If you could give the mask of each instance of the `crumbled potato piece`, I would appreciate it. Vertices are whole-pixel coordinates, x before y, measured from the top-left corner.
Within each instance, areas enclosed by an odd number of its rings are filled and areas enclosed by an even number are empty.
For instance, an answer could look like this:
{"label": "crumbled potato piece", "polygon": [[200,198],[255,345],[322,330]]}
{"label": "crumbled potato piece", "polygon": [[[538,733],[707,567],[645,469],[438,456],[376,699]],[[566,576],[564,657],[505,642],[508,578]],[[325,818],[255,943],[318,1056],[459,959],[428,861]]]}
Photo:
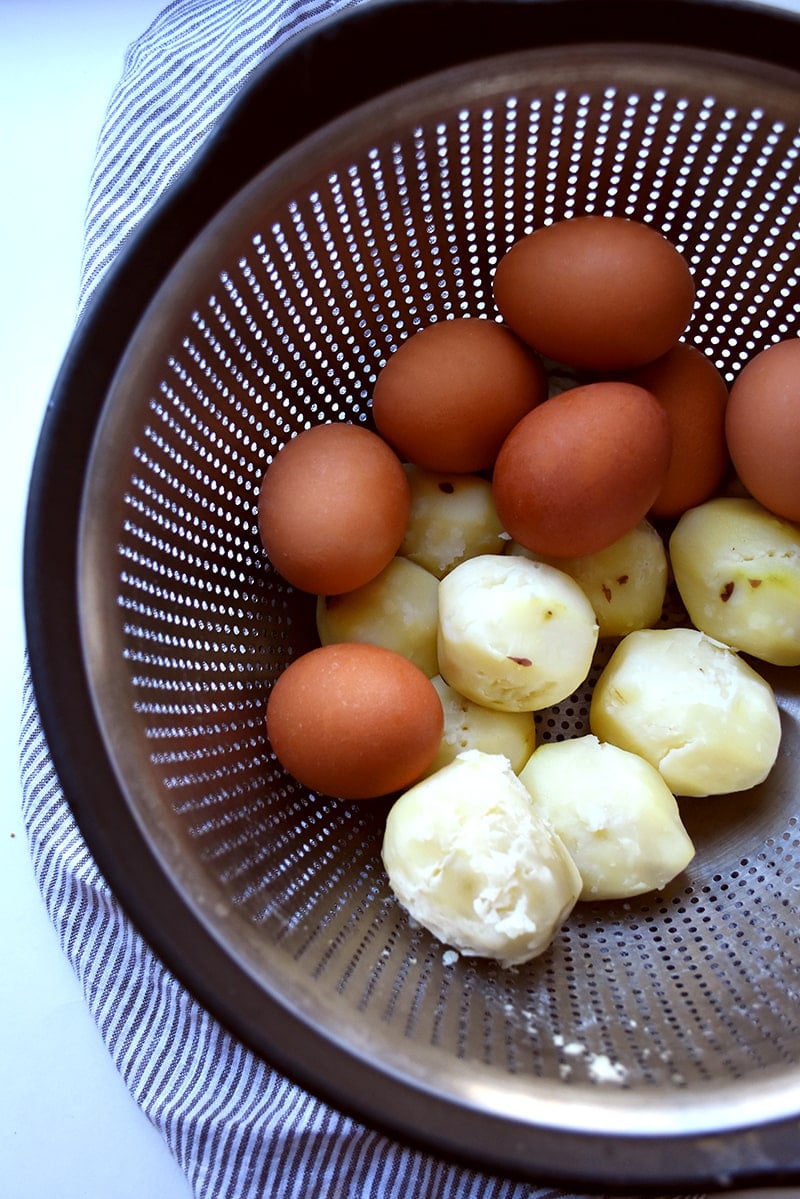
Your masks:
{"label": "crumbled potato piece", "polygon": [[529,794],[504,757],[471,749],[397,798],[387,817],[382,854],[392,891],[411,917],[444,943],[464,955],[494,958],[504,967],[522,964],[544,952],[570,913],[582,888],[579,872],[560,838],[538,814]]}

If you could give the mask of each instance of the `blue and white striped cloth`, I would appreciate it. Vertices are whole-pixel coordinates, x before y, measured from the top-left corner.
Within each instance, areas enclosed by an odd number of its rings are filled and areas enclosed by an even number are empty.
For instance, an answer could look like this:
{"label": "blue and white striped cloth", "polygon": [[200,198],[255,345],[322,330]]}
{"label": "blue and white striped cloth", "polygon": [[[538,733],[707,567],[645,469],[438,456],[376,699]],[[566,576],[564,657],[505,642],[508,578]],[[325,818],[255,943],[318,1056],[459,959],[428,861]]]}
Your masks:
{"label": "blue and white striped cloth", "polygon": [[[252,1055],[191,998],[138,936],[99,872],[71,816],[52,764],[29,681],[24,696],[21,747],[24,818],[36,875],[51,918],[109,1052],[135,1100],[164,1137],[198,1199],[288,1199],[292,1196],[359,1199],[557,1199],[564,1191],[500,1179],[457,1167],[395,1143],[319,1102]],[[147,210],[177,176],[255,65],[291,37],[332,11],[368,0],[173,0],[130,47],[102,129],[88,203],[79,308],[82,312],[113,258]]]}

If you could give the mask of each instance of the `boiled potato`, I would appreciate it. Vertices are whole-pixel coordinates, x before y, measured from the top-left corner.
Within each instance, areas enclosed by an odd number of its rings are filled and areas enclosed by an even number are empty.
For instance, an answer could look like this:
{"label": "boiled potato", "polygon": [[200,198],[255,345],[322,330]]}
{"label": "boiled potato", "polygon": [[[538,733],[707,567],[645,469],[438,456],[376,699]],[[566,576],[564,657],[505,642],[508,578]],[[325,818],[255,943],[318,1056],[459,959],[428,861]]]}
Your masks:
{"label": "boiled potato", "polygon": [[451,761],[460,753],[468,749],[475,749],[505,756],[516,774],[534,751],[536,740],[535,716],[530,712],[501,712],[476,704],[449,686],[439,675],[431,680],[442,702],[445,725],[440,750],[428,773],[432,773]]}
{"label": "boiled potato", "polygon": [[430,677],[438,672],[437,643],[438,599],[439,581],[425,569],[401,557],[395,557],[374,580],[350,592],[333,596],[318,596],[316,607],[316,619],[318,635],[323,645],[350,641],[379,645],[399,653],[409,659]]}
{"label": "boiled potato", "polygon": [[632,631],[656,624],[661,616],[667,586],[668,568],[666,549],[659,533],[646,519],[642,521],[607,548],[592,554],[576,558],[552,559],[539,556],[512,541],[506,550],[509,554],[526,556],[549,563],[573,577],[590,600],[597,618],[600,639],[619,637]]}
{"label": "boiled potato", "polygon": [[774,515],[750,498],[718,497],[684,513],[673,532],[669,546],[675,581],[691,621],[698,629],[740,651],[775,665],[800,666],[800,527]]}
{"label": "boiled potato", "polygon": [[662,888],[689,864],[696,851],[682,822],[677,802],[656,768],[639,756],[588,735],[538,746],[519,775],[531,794],[537,810],[560,836],[576,864],[583,881],[581,900],[621,899]]}
{"label": "boiled potato", "polygon": [[441,578],[462,561],[483,553],[503,553],[507,539],[495,509],[491,485],[486,479],[474,474],[442,474],[424,470],[414,464],[405,464],[405,469],[411,492],[411,508],[405,535],[399,552]]}
{"label": "boiled potato", "polygon": [[387,817],[381,854],[392,891],[410,916],[445,944],[465,955],[494,958],[504,967],[519,965],[542,953],[570,913],[581,890],[580,874],[561,840],[537,812],[529,794],[503,756],[468,750],[430,777],[414,785],[395,801]]}
{"label": "boiled potato", "polygon": [[590,710],[590,729],[600,739],[642,756],[658,769],[670,790],[676,795],[701,796],[746,790],[765,779],[777,757],[781,735],[780,716],[774,694],[766,681],[730,648],[693,628],[638,630],[621,640],[595,685]]}
{"label": "boiled potato", "polygon": [[592,606],[578,584],[563,572],[547,564],[520,557],[482,555],[461,563],[439,583],[438,661],[441,675],[453,688],[475,702],[500,711],[534,711],[559,703],[587,679],[599,633]]}

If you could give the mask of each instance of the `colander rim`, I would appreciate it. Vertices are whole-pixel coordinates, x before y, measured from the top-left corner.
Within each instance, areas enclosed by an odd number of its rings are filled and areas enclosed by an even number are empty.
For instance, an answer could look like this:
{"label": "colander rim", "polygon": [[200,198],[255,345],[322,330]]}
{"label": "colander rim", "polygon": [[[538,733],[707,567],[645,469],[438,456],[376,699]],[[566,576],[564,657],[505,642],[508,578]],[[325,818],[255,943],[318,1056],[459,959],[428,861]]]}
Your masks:
{"label": "colander rim", "polygon": [[[433,1150],[477,1164],[470,1147],[481,1142],[462,1112],[441,1121],[434,1101],[420,1118],[410,1122],[400,1113],[408,1090],[401,1084],[392,1118],[367,1110],[356,1094],[369,1095],[375,1084],[371,1073],[328,1044],[314,1047],[315,1068],[300,1064],[293,1050],[293,1017],[279,1008],[273,1013],[281,1033],[263,1036],[265,999],[250,980],[238,976],[229,959],[200,927],[154,859],[130,815],[102,747],[82,663],[75,592],[77,527],[84,467],[109,380],[145,305],[178,256],[215,212],[253,172],[235,152],[242,132],[259,106],[266,112],[279,95],[285,111],[288,80],[308,91],[310,73],[317,88],[325,86],[319,62],[333,63],[346,45],[388,30],[410,10],[429,14],[433,25],[446,21],[454,0],[380,0],[364,9],[345,10],[296,39],[255,72],[220,121],[196,159],[145,220],[99,286],[71,342],[53,392],[33,468],[25,534],[23,581],[29,661],[43,724],[56,768],[75,817],[106,879],[149,944],[203,1005],[259,1054],[338,1107]],[[621,1133],[618,1144],[604,1143],[604,1176],[599,1177],[596,1139],[549,1130],[552,1147],[539,1146],[543,1174],[592,1186],[724,1186],[734,1175],[740,1180],[763,1173],[724,1148],[737,1134],[684,1141],[680,1165],[670,1137],[628,1137]],[[655,0],[652,4],[618,3],[602,6],[609,42],[643,41],[644,26],[668,18],[661,40],[674,42],[672,19],[690,11],[698,19],[693,35],[709,39],[722,10],[737,17],[725,29],[726,45],[712,47],[753,56],[753,20],[779,66],[791,66],[789,30],[797,46],[800,23],[787,14],[742,1],[730,5],[719,0]],[[473,57],[487,58],[486,15],[502,11],[517,18],[533,6],[551,17],[548,35],[556,45],[583,20],[597,32],[597,5],[582,0],[469,0],[471,23],[458,16],[462,39],[472,29]],[[798,1126],[795,1120],[749,1131],[775,1178],[795,1179],[800,1168],[790,1148]],[[524,1175],[530,1149],[513,1151],[517,1132],[511,1132],[480,1165]],[[387,90],[384,76],[360,83],[371,95]],[[67,596],[53,585],[54,577],[71,582]],[[281,131],[285,139],[299,138],[301,130]],[[520,49],[519,31],[505,49]],[[222,992],[207,979],[224,980]],[[432,73],[431,62],[424,63],[420,73]],[[275,158],[284,147],[277,144],[270,151]]]}

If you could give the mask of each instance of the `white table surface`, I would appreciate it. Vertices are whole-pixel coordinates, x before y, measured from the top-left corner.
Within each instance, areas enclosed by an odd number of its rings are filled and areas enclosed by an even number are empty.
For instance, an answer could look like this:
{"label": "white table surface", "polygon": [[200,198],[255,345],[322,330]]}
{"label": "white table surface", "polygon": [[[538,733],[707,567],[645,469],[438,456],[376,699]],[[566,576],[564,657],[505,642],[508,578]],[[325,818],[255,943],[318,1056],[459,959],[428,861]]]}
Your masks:
{"label": "white table surface", "polygon": [[[7,562],[0,584],[0,680],[0,1153],[0,1196],[14,1199],[188,1199],[189,1189],[160,1136],[134,1104],[106,1053],[51,926],[35,884],[20,815],[17,738],[24,640],[19,571],[25,498],[31,459],[45,403],[72,330],[76,302],[83,216],[94,149],[106,103],[119,76],[126,47],[159,12],[167,0],[0,0],[0,157],[4,179],[0,191],[0,272],[3,282],[0,318],[4,511],[0,526],[0,560]],[[781,0],[779,6],[800,11],[800,0]],[[779,1193],[748,1191],[749,1198]],[[780,1192],[798,1198],[800,1190]]]}
{"label": "white table surface", "polygon": [[167,0],[0,0],[0,161],[3,165],[0,192],[0,357],[4,506],[0,529],[3,562],[0,718],[0,1103],[0,1196],[16,1199],[188,1199],[189,1187],[162,1139],[136,1106],[108,1057],[50,923],[34,880],[21,820],[17,744],[24,640],[19,576],[23,515],[30,463],[47,397],[73,327],[76,306],[84,210],[97,137],[108,99],[120,75],[126,45],[149,25]]}

